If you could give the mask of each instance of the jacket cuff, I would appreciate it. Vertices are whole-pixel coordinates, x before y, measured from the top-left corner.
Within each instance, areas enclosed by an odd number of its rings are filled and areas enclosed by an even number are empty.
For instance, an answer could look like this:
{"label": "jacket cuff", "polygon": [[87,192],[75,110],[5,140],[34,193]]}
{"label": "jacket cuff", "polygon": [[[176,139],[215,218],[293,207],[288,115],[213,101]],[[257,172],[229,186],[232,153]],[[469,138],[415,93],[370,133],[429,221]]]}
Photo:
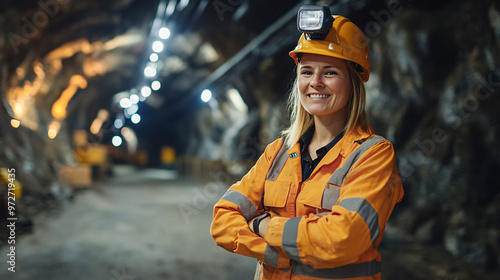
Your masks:
{"label": "jacket cuff", "polygon": [[281,248],[282,246],[283,229],[285,224],[289,219],[290,218],[280,217],[275,217],[270,220],[266,230],[265,239],[265,240],[269,246]]}

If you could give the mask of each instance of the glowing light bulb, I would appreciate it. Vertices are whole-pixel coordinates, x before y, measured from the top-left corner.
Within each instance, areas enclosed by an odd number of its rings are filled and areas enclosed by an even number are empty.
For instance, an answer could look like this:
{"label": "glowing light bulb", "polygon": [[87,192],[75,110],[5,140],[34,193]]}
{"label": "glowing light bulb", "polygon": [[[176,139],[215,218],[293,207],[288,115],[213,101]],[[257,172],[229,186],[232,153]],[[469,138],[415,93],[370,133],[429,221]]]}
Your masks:
{"label": "glowing light bulb", "polygon": [[116,119],[114,123],[115,128],[119,129],[123,127],[124,123],[123,122],[121,119]]}
{"label": "glowing light bulb", "polygon": [[151,94],[151,88],[147,87],[149,86],[144,86],[141,90],[141,95],[145,97],[149,97]]}
{"label": "glowing light bulb", "polygon": [[136,113],[132,115],[131,118],[132,123],[137,124],[141,121],[141,116],[138,114]]}
{"label": "glowing light bulb", "polygon": [[158,81],[153,81],[151,85],[151,88],[156,91],[160,89],[161,87],[161,83]]}
{"label": "glowing light bulb", "polygon": [[147,66],[144,70],[144,75],[147,77],[152,77],[156,76],[157,72],[155,68],[151,66]]}
{"label": "glowing light bulb", "polygon": [[159,57],[157,53],[152,53],[149,58],[151,62],[157,62],[159,59]]}
{"label": "glowing light bulb", "polygon": [[137,94],[133,94],[130,96],[130,100],[132,104],[137,104],[139,101],[139,96]]}
{"label": "glowing light bulb", "polygon": [[162,39],[168,39],[170,37],[170,33],[171,33],[169,29],[165,27],[162,27],[159,31],[159,37]]}
{"label": "glowing light bulb", "polygon": [[207,102],[211,99],[212,95],[212,92],[210,90],[206,89],[202,91],[201,98],[203,102]]}
{"label": "glowing light bulb", "polygon": [[20,125],[20,121],[16,119],[11,119],[11,126],[14,128],[18,128]]}
{"label": "glowing light bulb", "polygon": [[153,51],[154,51],[158,53],[162,51],[164,47],[164,44],[160,41],[155,41],[152,46]]}
{"label": "glowing light bulb", "polygon": [[112,138],[112,142],[113,146],[117,147],[121,145],[122,143],[122,138],[119,136],[115,136]]}
{"label": "glowing light bulb", "polygon": [[120,100],[119,105],[123,108],[127,108],[131,106],[132,104],[131,100],[127,98],[124,98]]}
{"label": "glowing light bulb", "polygon": [[138,110],[139,106],[138,108],[138,105],[134,104],[133,105],[126,109],[127,113],[130,115],[131,115],[135,114]]}

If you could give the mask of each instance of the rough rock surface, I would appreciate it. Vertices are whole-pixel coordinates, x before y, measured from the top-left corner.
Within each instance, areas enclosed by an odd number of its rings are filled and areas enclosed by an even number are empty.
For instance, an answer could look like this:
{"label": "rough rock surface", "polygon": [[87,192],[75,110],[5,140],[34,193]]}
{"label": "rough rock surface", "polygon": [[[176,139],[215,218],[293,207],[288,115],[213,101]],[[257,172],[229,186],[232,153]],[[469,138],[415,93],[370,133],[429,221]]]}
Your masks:
{"label": "rough rock surface", "polygon": [[369,110],[374,126],[394,143],[398,156],[399,169],[404,183],[406,196],[393,223],[400,225],[417,240],[425,244],[443,244],[453,255],[485,268],[499,268],[500,236],[499,212],[500,184],[496,171],[500,166],[499,155],[500,117],[496,109],[500,104],[500,57],[499,16],[500,6],[492,1],[483,1],[475,3],[454,1],[437,8],[409,7],[402,10],[372,42],[374,73],[367,87],[370,94]]}

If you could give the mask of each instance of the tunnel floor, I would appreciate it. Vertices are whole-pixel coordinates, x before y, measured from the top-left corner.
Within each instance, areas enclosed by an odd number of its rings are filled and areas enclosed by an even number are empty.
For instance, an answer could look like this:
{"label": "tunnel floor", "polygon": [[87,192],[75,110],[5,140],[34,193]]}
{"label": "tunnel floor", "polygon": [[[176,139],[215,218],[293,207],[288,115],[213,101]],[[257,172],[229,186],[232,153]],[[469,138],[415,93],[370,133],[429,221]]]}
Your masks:
{"label": "tunnel floor", "polygon": [[[187,179],[176,178],[175,173],[159,169],[137,169],[127,166],[114,167],[114,176],[89,188],[77,189],[73,200],[65,202],[58,210],[39,214],[34,220],[34,232],[16,237],[16,273],[7,270],[8,265],[2,261],[0,279],[19,280],[47,279],[54,280],[91,280],[190,279],[218,280],[233,279],[253,279],[256,260],[227,252],[215,245],[209,233],[213,205],[228,188],[208,184],[203,184]],[[451,280],[470,279],[500,279],[499,275],[485,272],[454,258],[441,247],[423,247],[414,243],[403,243],[392,239],[388,229],[381,248],[383,260],[382,280],[412,280],[435,279]],[[8,253],[8,248],[4,246],[0,250],[3,261]]]}
{"label": "tunnel floor", "polygon": [[[77,191],[74,201],[66,203],[59,213],[36,217],[34,233],[20,236],[16,242],[16,273],[9,272],[4,261],[1,266],[0,279],[25,280],[39,279],[62,280],[91,280],[188,279],[243,279],[248,275],[253,275],[255,260],[226,252],[216,246],[209,233],[213,205],[218,199],[211,195],[204,200],[193,200],[197,193],[203,193],[203,185],[189,180],[177,179],[165,170],[146,170],[136,171],[128,167],[115,168],[115,175],[111,179],[87,189]],[[7,247],[1,249],[2,260],[7,253]],[[197,204],[195,208],[190,209],[193,203]]]}

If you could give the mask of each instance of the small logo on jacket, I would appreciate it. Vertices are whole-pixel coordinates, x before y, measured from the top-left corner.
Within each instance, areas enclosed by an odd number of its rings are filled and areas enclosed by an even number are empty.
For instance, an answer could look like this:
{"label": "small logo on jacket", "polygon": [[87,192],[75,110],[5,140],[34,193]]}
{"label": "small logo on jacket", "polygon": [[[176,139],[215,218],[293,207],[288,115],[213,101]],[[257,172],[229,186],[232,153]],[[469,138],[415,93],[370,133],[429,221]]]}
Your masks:
{"label": "small logo on jacket", "polygon": [[294,152],[289,155],[290,159],[294,159],[294,158],[298,157],[298,153],[296,152]]}

